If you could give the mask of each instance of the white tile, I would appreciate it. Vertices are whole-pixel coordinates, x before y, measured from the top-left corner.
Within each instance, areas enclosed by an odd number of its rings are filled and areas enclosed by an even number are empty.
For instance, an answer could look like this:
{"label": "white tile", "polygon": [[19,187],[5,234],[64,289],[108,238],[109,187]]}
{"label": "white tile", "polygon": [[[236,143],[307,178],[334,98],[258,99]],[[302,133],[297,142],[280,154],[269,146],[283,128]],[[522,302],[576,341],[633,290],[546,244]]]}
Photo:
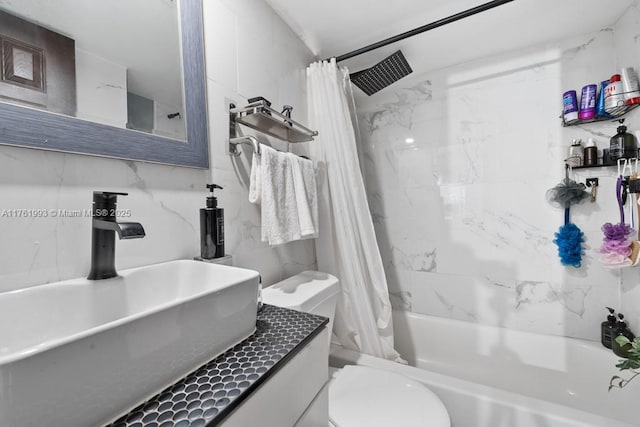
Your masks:
{"label": "white tile", "polygon": [[513,326],[519,329],[598,341],[600,337],[600,324],[606,316],[604,306],[614,306],[617,299],[617,289],[599,288],[584,284],[578,286],[539,282],[517,282],[516,287],[516,320]]}
{"label": "white tile", "polygon": [[[597,201],[572,207],[571,218],[582,230],[585,238],[582,268],[561,266],[553,236],[564,220],[564,211],[548,205],[544,194],[564,177],[563,163],[571,139],[593,137],[605,148],[616,127],[608,123],[562,128],[559,118],[562,91],[607,78],[614,60],[612,32],[599,32],[510,52],[403,79],[398,85],[370,98],[359,98],[364,172],[372,213],[395,307],[414,311],[540,332],[597,339],[603,304],[618,304],[620,273],[603,268],[599,259],[603,222],[619,222],[615,198],[615,171],[604,169],[576,171],[574,178],[581,183],[588,177],[601,178]],[[631,302],[624,306],[637,324],[635,286],[639,278],[624,276],[625,291]],[[626,23],[627,38],[633,18]]]}
{"label": "white tile", "polygon": [[237,91],[238,83],[238,72],[237,17],[224,3],[217,1],[205,1],[203,5],[203,12],[206,74],[208,78],[232,91]]}
{"label": "white tile", "polygon": [[513,308],[515,301],[514,285],[512,281],[497,280],[491,277],[475,277],[459,275],[447,275],[432,273],[413,273],[410,275],[412,280],[413,310],[416,312],[493,325],[504,326],[509,324],[512,320],[514,315]]}
{"label": "white tile", "polygon": [[[211,80],[207,80],[207,101],[209,117],[210,159],[210,164],[212,168],[230,171],[236,167],[237,162],[247,158],[249,154],[243,146],[240,150],[244,153],[241,158],[237,158],[228,154],[228,142],[230,133],[229,126],[229,115],[230,103],[240,107],[246,104],[246,99],[242,97],[237,93]],[[242,127],[238,127],[239,136],[246,130]]]}

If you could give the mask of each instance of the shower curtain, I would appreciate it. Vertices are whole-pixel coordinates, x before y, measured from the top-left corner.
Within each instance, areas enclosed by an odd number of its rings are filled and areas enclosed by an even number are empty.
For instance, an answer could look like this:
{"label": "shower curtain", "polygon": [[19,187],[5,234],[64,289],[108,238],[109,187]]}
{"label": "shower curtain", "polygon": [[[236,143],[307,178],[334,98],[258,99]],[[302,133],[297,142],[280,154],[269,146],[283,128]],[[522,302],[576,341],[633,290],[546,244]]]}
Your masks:
{"label": "shower curtain", "polygon": [[311,127],[319,132],[314,143],[310,144],[312,156],[318,165],[319,236],[316,242],[318,269],[338,277],[341,285],[333,328],[334,339],[345,348],[392,360],[400,358],[394,349],[392,315],[387,285],[367,200],[357,152],[356,137],[349,106],[350,83],[347,71],[339,69],[333,60],[312,63],[307,69],[307,88],[308,108]]}

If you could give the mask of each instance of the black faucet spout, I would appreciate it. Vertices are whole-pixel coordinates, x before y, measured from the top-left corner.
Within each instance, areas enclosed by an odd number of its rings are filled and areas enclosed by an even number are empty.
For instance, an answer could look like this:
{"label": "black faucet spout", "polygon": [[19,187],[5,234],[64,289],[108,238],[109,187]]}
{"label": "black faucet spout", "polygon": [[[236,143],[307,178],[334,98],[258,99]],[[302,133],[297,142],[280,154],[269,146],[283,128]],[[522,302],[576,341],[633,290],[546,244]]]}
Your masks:
{"label": "black faucet spout", "polygon": [[117,233],[119,239],[132,239],[145,237],[145,232],[142,224],[135,222],[118,222],[103,220],[99,220],[93,219],[93,227],[100,230],[113,231]]}
{"label": "black faucet spout", "polygon": [[128,239],[141,238],[145,236],[145,232],[143,227],[140,223],[132,222],[116,222],[116,204],[118,195],[127,195],[127,193],[99,192],[93,192],[93,207],[91,257],[91,268],[88,277],[89,280],[97,280],[115,277],[118,275],[115,268],[115,235],[117,234],[119,239]]}

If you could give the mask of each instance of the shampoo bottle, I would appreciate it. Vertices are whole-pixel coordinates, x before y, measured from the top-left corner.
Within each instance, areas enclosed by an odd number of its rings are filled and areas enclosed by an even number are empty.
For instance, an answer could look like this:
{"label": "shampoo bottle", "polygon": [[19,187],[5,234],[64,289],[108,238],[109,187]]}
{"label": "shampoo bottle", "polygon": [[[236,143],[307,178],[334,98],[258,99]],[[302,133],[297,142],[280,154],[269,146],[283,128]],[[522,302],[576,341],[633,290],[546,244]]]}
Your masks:
{"label": "shampoo bottle", "polygon": [[633,67],[626,67],[621,70],[621,77],[626,105],[632,105],[640,103],[640,84],[638,80],[638,77]]}
{"label": "shampoo bottle", "polygon": [[617,128],[617,134],[610,139],[610,155],[612,159],[627,158],[627,159],[636,158],[638,153],[636,138],[631,134],[626,132],[628,127],[622,125]]}
{"label": "shampoo bottle", "polygon": [[584,147],[583,158],[583,166],[595,166],[598,164],[597,155],[597,147],[595,141],[590,137]]}
{"label": "shampoo bottle", "polygon": [[611,116],[605,112],[605,95],[606,91],[605,90],[609,83],[609,79],[601,82],[600,90],[597,101],[596,108],[596,115],[601,117],[605,117],[609,118]]}
{"label": "shampoo bottle", "polygon": [[582,141],[579,139],[574,139],[569,149],[567,159],[565,160],[566,164],[573,167],[577,167],[582,166],[583,162],[583,152]]}
{"label": "shampoo bottle", "polygon": [[614,74],[610,79],[608,84],[605,89],[604,109],[606,113],[614,116],[622,114],[626,109],[626,103],[621,81],[621,76],[618,74]]}
{"label": "shampoo bottle", "polygon": [[213,196],[214,189],[224,189],[220,186],[215,184],[207,184],[207,188],[211,191],[207,199],[205,208],[200,209],[201,257],[204,259],[209,259],[222,257],[225,255],[224,242],[224,210],[217,207],[217,198]]}
{"label": "shampoo bottle", "polygon": [[616,324],[616,318],[614,309],[607,307],[609,314],[607,317],[607,320],[601,323],[601,342],[604,347],[611,349],[614,331]]}
{"label": "shampoo bottle", "polygon": [[596,115],[596,107],[597,89],[597,85],[593,84],[583,86],[581,94],[581,100],[579,114],[579,120],[588,120],[593,119]]}
{"label": "shampoo bottle", "polygon": [[577,95],[575,90],[571,90],[563,93],[563,116],[565,123],[570,124],[578,121],[578,108]]}

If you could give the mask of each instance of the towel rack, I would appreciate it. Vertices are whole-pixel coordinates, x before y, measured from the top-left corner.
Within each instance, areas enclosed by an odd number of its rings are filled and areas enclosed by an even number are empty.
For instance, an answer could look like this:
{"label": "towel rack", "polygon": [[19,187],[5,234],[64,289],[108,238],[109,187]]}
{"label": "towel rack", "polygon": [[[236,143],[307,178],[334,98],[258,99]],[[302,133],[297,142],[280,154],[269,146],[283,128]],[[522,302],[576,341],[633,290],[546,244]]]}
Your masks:
{"label": "towel rack", "polygon": [[258,140],[252,136],[243,136],[239,137],[229,138],[229,154],[240,157],[241,153],[238,149],[238,145],[244,144],[251,145],[255,154],[260,154],[260,144]]}
{"label": "towel rack", "polygon": [[253,104],[243,108],[238,108],[233,104],[229,104],[229,153],[236,156],[241,155],[237,145],[246,144],[251,144],[255,153],[260,153],[259,143],[255,137],[249,136],[237,136],[237,125],[241,124],[249,127],[267,135],[283,140],[290,143],[295,143],[313,141],[314,137],[318,135],[318,132],[311,130],[292,119],[272,109],[268,106],[264,104]]}
{"label": "towel rack", "polygon": [[[242,154],[238,149],[238,145],[244,144],[251,145],[255,154],[261,154],[260,143],[255,137],[251,136],[241,136],[243,137],[229,138],[229,155],[239,156]],[[304,159],[311,160],[308,156],[304,155],[297,155]]]}

